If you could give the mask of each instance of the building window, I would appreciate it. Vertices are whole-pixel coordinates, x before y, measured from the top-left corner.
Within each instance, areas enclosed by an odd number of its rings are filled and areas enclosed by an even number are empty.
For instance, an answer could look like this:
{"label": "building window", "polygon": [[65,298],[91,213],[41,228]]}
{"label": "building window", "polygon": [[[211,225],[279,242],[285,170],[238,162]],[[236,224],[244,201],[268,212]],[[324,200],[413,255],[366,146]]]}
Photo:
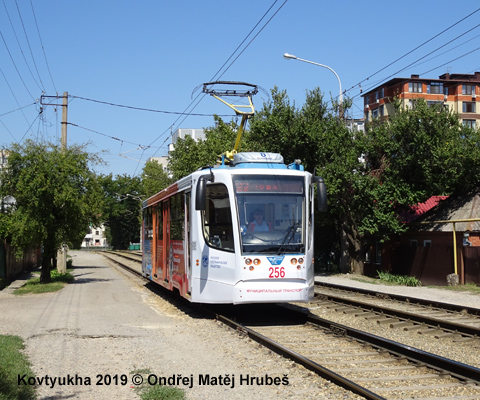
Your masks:
{"label": "building window", "polygon": [[365,96],[365,106],[368,106],[369,104],[369,96]]}
{"label": "building window", "polygon": [[378,118],[378,112],[379,112],[378,108],[373,110],[372,111],[372,117],[373,119]]}
{"label": "building window", "polygon": [[414,93],[422,93],[422,83],[420,82],[410,82],[409,85],[409,92]]}
{"label": "building window", "polygon": [[432,243],[431,240],[424,240],[423,243],[424,247],[431,247]]}
{"label": "building window", "polygon": [[367,110],[365,113],[365,121],[368,122],[369,118],[369,113]]}
{"label": "building window", "polygon": [[410,242],[410,247],[416,248],[417,246],[418,248],[418,240],[416,239],[411,239]]}
{"label": "building window", "polygon": [[443,92],[443,83],[441,82],[432,82],[427,85],[427,93],[434,94],[442,94]]}
{"label": "building window", "polygon": [[474,102],[463,102],[462,107],[462,112],[467,113],[475,113],[476,111],[476,103]]}
{"label": "building window", "polygon": [[475,129],[476,125],[476,120],[468,120],[464,119],[463,121],[463,125],[470,128]]}
{"label": "building window", "polygon": [[430,107],[433,107],[439,105],[437,106],[442,106],[443,108],[444,102],[442,101],[427,101],[427,105]]}
{"label": "building window", "polygon": [[470,95],[475,94],[475,85],[462,85],[462,94],[465,95]]}
{"label": "building window", "polygon": [[444,95],[448,96],[449,94],[449,88],[448,87],[444,87]]}
{"label": "building window", "polygon": [[379,110],[379,116],[382,117],[384,116],[384,105],[382,105],[384,104],[380,105]]}

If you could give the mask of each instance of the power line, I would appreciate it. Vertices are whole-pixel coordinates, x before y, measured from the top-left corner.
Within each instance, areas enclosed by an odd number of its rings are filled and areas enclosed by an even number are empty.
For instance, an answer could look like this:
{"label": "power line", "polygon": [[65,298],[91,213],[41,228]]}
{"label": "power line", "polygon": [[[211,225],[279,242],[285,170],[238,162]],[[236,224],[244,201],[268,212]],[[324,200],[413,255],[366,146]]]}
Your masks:
{"label": "power line", "polygon": [[358,83],[354,85],[346,91],[349,91],[358,86],[362,83],[368,80],[382,71],[399,61],[412,53],[425,45],[441,35],[451,29],[471,16],[479,11],[480,11],[480,7],[474,11],[461,19],[442,31],[413,49],[398,58],[384,67],[369,76]]}
{"label": "power line", "polygon": [[88,128],[69,122],[67,122],[67,124],[87,131],[104,136],[122,143],[126,143],[138,146],[141,148],[146,149],[151,148],[151,146],[143,145],[136,143],[127,141],[107,134]]}
{"label": "power line", "polygon": [[[113,106],[118,107],[131,109],[141,111],[169,114],[180,115],[187,115],[200,116],[211,117],[215,114],[195,114],[182,112],[168,111],[152,109],[138,107],[126,105],[119,104],[98,100],[77,96],[69,95],[69,98],[75,99],[79,99],[92,102]],[[224,116],[230,116],[228,115],[221,115]]]}
{"label": "power line", "polygon": [[[3,1],[4,7],[11,26],[13,32],[23,58],[33,80],[40,90],[42,90],[35,77],[26,58],[21,45],[19,39],[12,21],[6,5],[4,0]],[[6,43],[5,44],[8,50]],[[12,58],[11,54],[10,57]]]}
{"label": "power line", "polygon": [[29,94],[32,99],[34,99],[34,97],[28,88],[20,73],[19,69],[18,69],[16,64],[9,49],[4,37],[1,31],[0,30],[0,35],[3,41],[8,53],[18,75],[26,90]]}
{"label": "power line", "polygon": [[35,23],[40,42],[42,50],[46,64],[49,75],[56,93],[58,93],[57,89],[56,89],[54,81],[51,72],[47,58],[42,39],[40,33],[34,8],[32,0],[30,0],[30,2]]}
{"label": "power line", "polygon": [[45,91],[45,87],[39,73],[38,69],[33,53],[28,37],[20,10],[18,4],[17,0],[15,0],[16,5],[17,9],[20,19],[23,29],[26,39],[30,52],[34,66],[38,76],[40,82],[43,89],[43,91]]}
{"label": "power line", "polygon": [[[271,18],[267,21],[256,35],[252,39],[247,45],[230,64],[219,76],[219,74],[222,69],[240,48],[247,39],[253,33],[260,23],[266,16],[278,1],[279,0],[275,0],[273,3],[251,30],[219,69],[209,81],[213,81],[216,79],[220,79],[225,73],[236,61],[240,56],[256,38],[270,22],[287,2],[289,0],[285,0],[281,6],[277,10]],[[185,111],[192,107],[193,103],[197,101],[195,105],[193,106],[192,111],[197,107],[200,102],[205,96],[205,94],[199,93],[191,102],[184,111],[185,116],[180,124],[184,122],[186,118],[190,115],[195,115],[190,111],[189,113],[185,113]],[[165,134],[170,129],[176,124],[180,117],[178,117],[171,126],[161,133],[152,143],[152,144]],[[168,140],[168,136],[164,142],[164,143]],[[202,97],[199,99],[200,95]],[[134,173],[136,173],[136,168]]]}

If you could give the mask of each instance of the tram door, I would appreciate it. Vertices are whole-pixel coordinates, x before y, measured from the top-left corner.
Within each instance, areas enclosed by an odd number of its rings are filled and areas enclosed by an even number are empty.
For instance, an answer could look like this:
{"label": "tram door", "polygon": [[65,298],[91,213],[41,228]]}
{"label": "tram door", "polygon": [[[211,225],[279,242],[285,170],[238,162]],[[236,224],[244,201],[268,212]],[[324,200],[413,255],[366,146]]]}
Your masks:
{"label": "tram door", "polygon": [[166,263],[166,279],[168,280],[170,288],[174,287],[178,288],[182,296],[185,291],[185,277],[186,273],[185,264],[185,235],[186,231],[185,206],[185,193],[177,193],[170,198],[168,214],[168,221],[165,241]]}
{"label": "tram door", "polygon": [[163,243],[165,235],[164,234],[164,220],[165,222],[164,213],[164,203],[160,202],[157,206],[156,211],[156,232],[155,255],[155,267],[154,276],[159,282],[163,282],[164,268],[164,243]]}

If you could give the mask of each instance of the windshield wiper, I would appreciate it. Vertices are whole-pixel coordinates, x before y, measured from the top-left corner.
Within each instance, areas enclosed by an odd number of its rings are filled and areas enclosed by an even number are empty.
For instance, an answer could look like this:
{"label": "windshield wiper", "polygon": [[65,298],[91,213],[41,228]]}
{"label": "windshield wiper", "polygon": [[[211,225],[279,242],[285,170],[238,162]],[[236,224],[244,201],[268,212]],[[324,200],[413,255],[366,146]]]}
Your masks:
{"label": "windshield wiper", "polygon": [[278,251],[277,254],[280,255],[284,249],[285,248],[289,245],[295,235],[297,227],[299,224],[296,222],[294,222],[293,225],[288,228],[281,245],[280,246]]}

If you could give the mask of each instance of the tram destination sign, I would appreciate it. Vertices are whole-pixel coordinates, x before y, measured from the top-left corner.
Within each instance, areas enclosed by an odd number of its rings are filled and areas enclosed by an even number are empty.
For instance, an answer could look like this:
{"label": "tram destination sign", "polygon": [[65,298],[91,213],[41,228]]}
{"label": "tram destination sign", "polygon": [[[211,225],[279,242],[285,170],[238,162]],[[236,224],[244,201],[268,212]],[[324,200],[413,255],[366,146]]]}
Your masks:
{"label": "tram destination sign", "polygon": [[270,177],[266,177],[262,178],[249,176],[243,176],[241,177],[236,177],[234,181],[235,189],[236,193],[282,193],[303,194],[303,179],[287,177],[281,177],[273,179]]}

